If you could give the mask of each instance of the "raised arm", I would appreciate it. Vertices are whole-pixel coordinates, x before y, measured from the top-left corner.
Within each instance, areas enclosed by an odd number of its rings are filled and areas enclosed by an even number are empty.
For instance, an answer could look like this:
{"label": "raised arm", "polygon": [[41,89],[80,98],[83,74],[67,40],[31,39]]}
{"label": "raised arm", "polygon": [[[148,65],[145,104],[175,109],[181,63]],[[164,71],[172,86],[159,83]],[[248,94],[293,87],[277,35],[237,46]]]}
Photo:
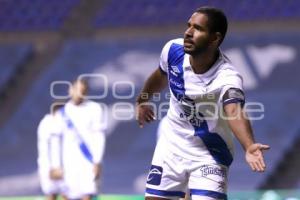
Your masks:
{"label": "raised arm", "polygon": [[247,118],[247,116],[244,110],[241,105],[241,103],[231,103],[224,105],[224,110],[227,117],[227,119],[229,126],[236,137],[242,146],[245,151],[245,158],[247,162],[250,166],[253,171],[263,172],[265,170],[266,166],[264,160],[263,154],[263,150],[266,150],[270,148],[268,145],[261,144],[259,143],[255,143],[253,133],[250,122]]}
{"label": "raised arm", "polygon": [[137,118],[139,125],[142,128],[144,126],[145,122],[150,122],[154,120],[155,118],[154,113],[151,107],[148,103],[154,93],[158,93],[162,91],[167,85],[167,74],[160,68],[159,68],[154,71],[146,81],[141,92],[138,96],[136,102],[136,110]]}

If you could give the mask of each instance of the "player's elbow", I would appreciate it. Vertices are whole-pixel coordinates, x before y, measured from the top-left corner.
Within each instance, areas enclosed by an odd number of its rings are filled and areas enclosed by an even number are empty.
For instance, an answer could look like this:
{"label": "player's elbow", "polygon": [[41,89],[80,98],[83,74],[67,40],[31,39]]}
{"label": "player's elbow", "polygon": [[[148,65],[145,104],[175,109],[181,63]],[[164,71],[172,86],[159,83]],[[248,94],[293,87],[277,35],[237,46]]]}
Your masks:
{"label": "player's elbow", "polygon": [[227,117],[236,117],[240,115],[241,112],[242,114],[242,108],[240,104],[236,103],[230,103],[232,104],[228,104],[224,106],[224,111]]}

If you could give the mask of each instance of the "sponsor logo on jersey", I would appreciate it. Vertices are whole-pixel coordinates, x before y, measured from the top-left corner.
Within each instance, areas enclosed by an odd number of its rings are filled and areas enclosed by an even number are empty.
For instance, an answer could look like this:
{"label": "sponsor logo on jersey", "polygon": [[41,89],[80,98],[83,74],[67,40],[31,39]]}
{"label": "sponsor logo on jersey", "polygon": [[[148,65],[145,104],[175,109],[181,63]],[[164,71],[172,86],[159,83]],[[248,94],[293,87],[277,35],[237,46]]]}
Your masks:
{"label": "sponsor logo on jersey", "polygon": [[226,169],[218,166],[217,166],[204,165],[200,167],[200,171],[202,172],[202,176],[205,177],[209,176],[210,175],[215,175],[225,178],[226,176]]}
{"label": "sponsor logo on jersey", "polygon": [[152,165],[149,172],[147,179],[147,184],[156,185],[160,185],[161,181],[162,174],[163,170],[162,167],[158,166]]}
{"label": "sponsor logo on jersey", "polygon": [[176,77],[178,77],[178,75],[180,72],[179,68],[177,67],[179,66],[170,66],[170,73]]}
{"label": "sponsor logo on jersey", "polygon": [[180,73],[180,71],[178,67],[176,66],[171,66],[172,71],[171,69],[171,71],[175,72],[176,74],[179,73]]}
{"label": "sponsor logo on jersey", "polygon": [[183,84],[179,83],[175,80],[172,78],[170,78],[170,83],[179,88],[182,89],[184,88]]}

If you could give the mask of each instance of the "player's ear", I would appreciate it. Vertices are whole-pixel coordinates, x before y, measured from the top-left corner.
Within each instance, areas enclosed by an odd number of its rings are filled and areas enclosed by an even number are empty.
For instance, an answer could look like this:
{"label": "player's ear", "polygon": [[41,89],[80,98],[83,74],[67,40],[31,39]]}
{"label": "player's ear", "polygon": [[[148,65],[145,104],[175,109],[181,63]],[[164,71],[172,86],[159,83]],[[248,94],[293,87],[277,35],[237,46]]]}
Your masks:
{"label": "player's ear", "polygon": [[220,32],[216,32],[212,34],[212,43],[213,45],[218,47],[222,40],[222,34]]}

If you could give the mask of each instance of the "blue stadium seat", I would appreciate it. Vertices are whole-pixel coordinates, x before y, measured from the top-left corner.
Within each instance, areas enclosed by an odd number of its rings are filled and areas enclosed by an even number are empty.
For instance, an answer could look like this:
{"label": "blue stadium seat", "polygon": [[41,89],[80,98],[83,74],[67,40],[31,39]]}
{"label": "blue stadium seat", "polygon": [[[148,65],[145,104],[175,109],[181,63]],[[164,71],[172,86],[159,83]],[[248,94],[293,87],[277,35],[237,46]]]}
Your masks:
{"label": "blue stadium seat", "polygon": [[115,0],[111,0],[106,3],[103,9],[99,10],[94,20],[94,25],[99,28],[127,26],[156,26],[168,24],[169,25],[173,25],[185,23],[192,12],[198,7],[206,5],[222,8],[228,16],[229,20],[234,21],[267,20],[275,20],[298,19],[300,18],[300,2],[291,0],[286,1],[274,0],[268,3],[260,0],[248,1],[222,0],[224,1],[212,0],[206,0],[200,2],[196,0],[188,0],[184,1],[178,0],[151,1],[147,0],[125,0],[121,1]]}
{"label": "blue stadium seat", "polygon": [[12,45],[14,44],[10,44],[8,45],[0,45],[0,90],[2,90],[5,86],[6,85],[8,80],[14,75],[16,71],[20,66],[22,64],[23,64],[30,55],[32,52],[32,46],[29,44],[20,44]]}
{"label": "blue stadium seat", "polygon": [[4,0],[0,2],[0,21],[1,19],[0,27],[0,31],[17,31],[40,30],[58,30],[62,26],[65,19],[68,15],[73,7],[77,5],[81,0],[75,0],[71,1],[67,0],[60,1],[56,0],[51,1],[43,0]]}

